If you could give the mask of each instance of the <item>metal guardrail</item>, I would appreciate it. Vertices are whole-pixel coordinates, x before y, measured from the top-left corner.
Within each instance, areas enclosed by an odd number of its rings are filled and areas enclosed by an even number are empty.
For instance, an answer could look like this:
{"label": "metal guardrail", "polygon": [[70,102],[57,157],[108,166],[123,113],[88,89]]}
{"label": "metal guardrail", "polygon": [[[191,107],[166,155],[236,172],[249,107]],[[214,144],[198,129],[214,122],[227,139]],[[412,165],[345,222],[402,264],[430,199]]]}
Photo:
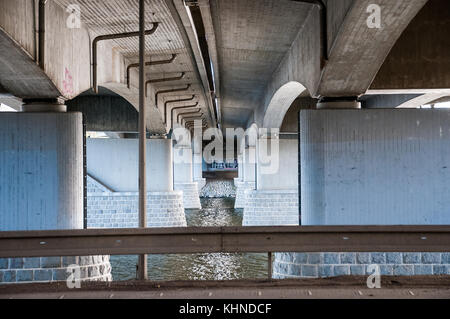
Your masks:
{"label": "metal guardrail", "polygon": [[258,253],[268,253],[277,252],[450,252],[450,226],[303,226],[301,227],[210,227],[162,228],[104,229],[37,231],[18,231],[0,232],[0,257],[82,256],[87,255],[175,254],[204,253],[241,253],[245,252]]}

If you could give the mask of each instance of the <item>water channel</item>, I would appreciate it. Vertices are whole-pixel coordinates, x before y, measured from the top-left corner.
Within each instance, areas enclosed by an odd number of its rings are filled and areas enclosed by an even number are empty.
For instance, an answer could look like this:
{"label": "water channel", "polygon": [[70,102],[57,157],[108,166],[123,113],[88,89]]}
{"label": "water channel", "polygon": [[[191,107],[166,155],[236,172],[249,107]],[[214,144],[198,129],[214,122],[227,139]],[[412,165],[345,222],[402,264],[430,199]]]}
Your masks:
{"label": "water channel", "polygon": [[[149,279],[154,281],[185,280],[219,280],[242,279],[259,279],[267,277],[267,254],[261,254],[241,253],[237,254],[219,253],[209,254],[171,255],[148,255],[148,271]],[[186,217],[188,226],[199,226],[203,227],[212,226],[242,226],[242,210],[234,210],[234,198],[201,198],[202,210],[186,210]],[[137,256],[134,255],[130,256],[111,256],[112,276],[115,281],[135,279],[136,275],[136,270]]]}

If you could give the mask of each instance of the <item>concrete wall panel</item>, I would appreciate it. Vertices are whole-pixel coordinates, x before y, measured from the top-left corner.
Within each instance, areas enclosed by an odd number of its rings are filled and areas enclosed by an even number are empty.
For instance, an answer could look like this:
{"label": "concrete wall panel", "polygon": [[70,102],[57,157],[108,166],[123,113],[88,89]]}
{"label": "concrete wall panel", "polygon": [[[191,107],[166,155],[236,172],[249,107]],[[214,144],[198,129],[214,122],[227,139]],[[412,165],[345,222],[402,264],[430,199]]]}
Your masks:
{"label": "concrete wall panel", "polygon": [[300,114],[301,128],[301,201],[302,221],[303,225],[358,225],[377,224],[384,225],[397,224],[401,225],[414,224],[450,224],[450,113],[446,110],[386,110],[302,110]]}
{"label": "concrete wall panel", "polygon": [[0,118],[0,230],[78,229],[83,227],[83,134],[81,113],[1,113]]}

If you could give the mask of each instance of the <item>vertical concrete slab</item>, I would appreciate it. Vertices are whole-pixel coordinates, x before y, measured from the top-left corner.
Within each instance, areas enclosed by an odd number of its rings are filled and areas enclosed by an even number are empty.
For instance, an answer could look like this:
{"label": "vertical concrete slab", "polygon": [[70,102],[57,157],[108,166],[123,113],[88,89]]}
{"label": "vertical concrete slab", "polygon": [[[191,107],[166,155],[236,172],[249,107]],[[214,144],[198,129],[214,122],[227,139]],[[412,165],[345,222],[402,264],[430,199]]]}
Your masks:
{"label": "vertical concrete slab", "polygon": [[377,110],[302,110],[300,114],[301,140],[301,199],[302,225],[365,225],[450,224],[450,112],[446,110],[413,110],[379,109]]}
{"label": "vertical concrete slab", "polygon": [[83,227],[83,136],[82,117],[81,113],[0,113],[0,230],[78,229]]}

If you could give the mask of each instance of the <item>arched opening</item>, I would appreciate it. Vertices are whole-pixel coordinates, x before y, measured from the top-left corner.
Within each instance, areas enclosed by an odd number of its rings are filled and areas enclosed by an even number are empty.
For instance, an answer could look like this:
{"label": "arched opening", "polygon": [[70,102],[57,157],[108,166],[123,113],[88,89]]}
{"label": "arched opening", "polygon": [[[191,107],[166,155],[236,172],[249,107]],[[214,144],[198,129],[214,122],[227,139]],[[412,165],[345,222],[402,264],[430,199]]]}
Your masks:
{"label": "arched opening", "polygon": [[297,82],[292,81],[285,84],[275,93],[268,106],[265,113],[263,123],[263,128],[281,128],[284,119],[286,114],[295,100],[301,96],[309,97],[309,94],[305,86]]}

